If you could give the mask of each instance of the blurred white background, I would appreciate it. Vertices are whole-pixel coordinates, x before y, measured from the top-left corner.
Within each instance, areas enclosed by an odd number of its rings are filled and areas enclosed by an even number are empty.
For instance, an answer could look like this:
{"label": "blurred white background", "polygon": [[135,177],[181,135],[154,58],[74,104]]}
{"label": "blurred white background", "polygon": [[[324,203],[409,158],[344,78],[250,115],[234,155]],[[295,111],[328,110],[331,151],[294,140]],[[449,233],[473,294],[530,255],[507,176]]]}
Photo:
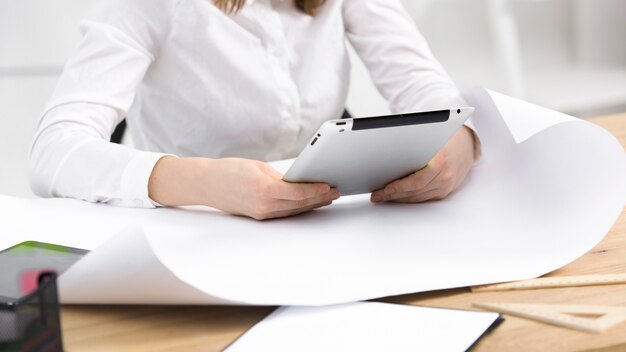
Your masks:
{"label": "blurred white background", "polygon": [[[587,117],[626,111],[626,0],[404,0],[405,5],[430,43],[435,54],[460,87],[483,86],[581,117]],[[89,6],[90,0],[0,0],[0,194],[32,197],[27,180],[29,148],[39,115],[50,96],[63,65],[79,39],[77,23]],[[370,82],[367,72],[353,55],[353,73],[348,108],[356,117],[388,113],[387,105]]]}

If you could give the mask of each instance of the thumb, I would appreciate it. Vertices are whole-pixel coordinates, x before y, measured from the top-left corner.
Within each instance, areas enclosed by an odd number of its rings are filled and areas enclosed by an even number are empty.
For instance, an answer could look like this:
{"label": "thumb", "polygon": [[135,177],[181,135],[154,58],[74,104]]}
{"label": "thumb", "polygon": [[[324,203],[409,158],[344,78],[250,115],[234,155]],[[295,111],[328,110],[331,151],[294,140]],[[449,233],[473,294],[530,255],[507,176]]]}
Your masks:
{"label": "thumb", "polygon": [[283,175],[283,174],[278,171],[268,164],[266,163],[262,163],[260,167],[261,171],[266,174],[276,179],[282,179]]}

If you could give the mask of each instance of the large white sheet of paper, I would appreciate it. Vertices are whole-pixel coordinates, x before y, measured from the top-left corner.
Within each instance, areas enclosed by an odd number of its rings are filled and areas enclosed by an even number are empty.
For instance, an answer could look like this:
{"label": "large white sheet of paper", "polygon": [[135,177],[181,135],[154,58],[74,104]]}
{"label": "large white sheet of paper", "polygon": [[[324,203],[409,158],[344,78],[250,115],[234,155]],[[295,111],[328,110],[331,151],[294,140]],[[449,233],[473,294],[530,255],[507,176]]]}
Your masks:
{"label": "large white sheet of paper", "polygon": [[472,171],[462,187],[445,200],[414,205],[370,204],[367,195],[344,197],[331,206],[297,217],[262,222],[228,215],[209,208],[143,210],[97,205],[71,200],[28,200],[0,197],[0,247],[7,247],[23,240],[38,240],[95,250],[61,276],[61,300],[66,303],[252,304],[261,305],[328,305],[415,292],[533,278],[561,267],[585,253],[602,239],[622,211],[626,198],[626,153],[614,137],[598,126],[495,93],[478,89],[467,94],[468,102],[477,108],[474,121],[483,142],[484,158]]}
{"label": "large white sheet of paper", "polygon": [[231,352],[264,351],[280,352],[353,351],[413,351],[454,352],[467,351],[497,320],[499,315],[495,313],[478,312],[409,306],[374,302],[359,302],[341,305],[318,307],[283,307],[279,308],[233,343],[226,351]]}

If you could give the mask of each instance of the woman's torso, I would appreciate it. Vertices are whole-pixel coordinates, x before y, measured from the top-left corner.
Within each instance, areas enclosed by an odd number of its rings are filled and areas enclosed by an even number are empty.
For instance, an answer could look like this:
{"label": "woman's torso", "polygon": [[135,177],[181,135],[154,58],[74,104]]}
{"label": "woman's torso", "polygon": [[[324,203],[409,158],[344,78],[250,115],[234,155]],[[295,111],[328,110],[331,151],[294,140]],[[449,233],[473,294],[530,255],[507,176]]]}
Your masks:
{"label": "woman's torso", "polygon": [[134,142],[138,149],[174,153],[182,156],[229,157],[243,157],[264,160],[273,160],[295,157],[323,122],[340,116],[344,108],[349,80],[349,63],[345,45],[341,1],[328,0],[314,17],[301,13],[290,0],[251,0],[238,14],[226,15],[207,0],[181,0],[172,15],[169,33],[139,87],[127,117]]}

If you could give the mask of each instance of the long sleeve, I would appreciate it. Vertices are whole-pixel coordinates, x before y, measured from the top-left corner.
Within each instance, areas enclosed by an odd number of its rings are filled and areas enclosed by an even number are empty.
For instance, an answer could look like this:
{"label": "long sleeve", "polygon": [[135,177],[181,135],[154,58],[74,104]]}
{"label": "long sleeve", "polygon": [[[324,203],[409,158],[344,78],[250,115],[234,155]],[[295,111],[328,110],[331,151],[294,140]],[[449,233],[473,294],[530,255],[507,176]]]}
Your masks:
{"label": "long sleeve", "polygon": [[413,21],[406,12],[399,0],[345,0],[343,14],[347,37],[366,66],[373,81],[382,95],[389,101],[391,110],[396,113],[430,109],[447,108],[451,105],[466,105],[465,101],[452,81],[443,68],[434,57],[425,39],[418,31]]}
{"label": "long sleeve", "polygon": [[[373,81],[382,95],[389,101],[391,111],[398,113],[424,110],[445,109],[456,106],[468,106],[458,89],[439,62],[434,57],[425,39],[417,29],[413,21],[404,9],[399,0],[345,0],[343,11],[347,37],[366,66]],[[474,132],[474,160],[480,159],[482,153],[480,139],[470,118],[465,124]]]}
{"label": "long sleeve", "polygon": [[167,32],[167,17],[162,2],[169,3],[173,1],[125,0],[110,0],[99,3],[81,24],[82,40],[76,52],[68,62],[53,95],[40,120],[31,151],[31,187],[38,196],[70,197],[96,202],[102,202],[131,207],[155,207],[148,195],[148,180],[154,166],[163,154],[140,151],[110,143],[109,139],[115,127],[125,116],[135,97],[135,91],[154,59],[161,39]]}

